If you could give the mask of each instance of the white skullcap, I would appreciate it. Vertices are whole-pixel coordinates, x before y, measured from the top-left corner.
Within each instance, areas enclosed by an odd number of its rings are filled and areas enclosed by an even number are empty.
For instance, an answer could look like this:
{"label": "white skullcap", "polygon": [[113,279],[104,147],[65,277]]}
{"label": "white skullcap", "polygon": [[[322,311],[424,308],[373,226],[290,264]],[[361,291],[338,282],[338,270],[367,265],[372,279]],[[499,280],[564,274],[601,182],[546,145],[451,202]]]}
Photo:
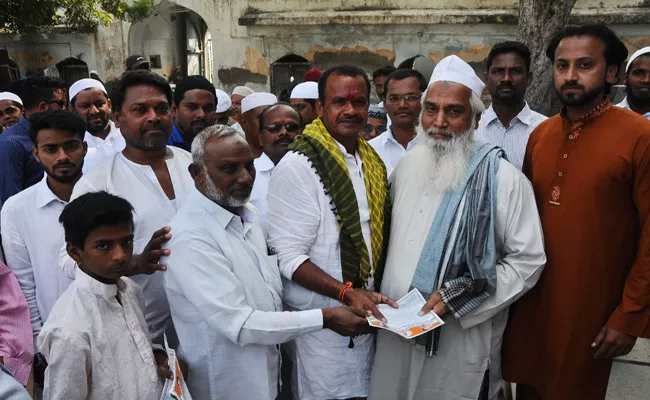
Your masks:
{"label": "white skullcap", "polygon": [[235,87],[232,93],[232,95],[239,95],[245,97],[246,97],[254,93],[253,90],[250,89],[244,86],[238,86],[236,87]]}
{"label": "white skullcap", "polygon": [[216,89],[217,99],[217,104],[216,113],[222,113],[227,111],[231,108],[232,104],[230,97],[227,93],[222,90],[218,89]]}
{"label": "white skullcap", "polygon": [[69,98],[71,102],[77,94],[82,91],[88,89],[92,89],[92,88],[101,90],[104,94],[108,96],[107,91],[102,83],[97,80],[89,78],[84,78],[73,83],[69,90]]}
{"label": "white skullcap", "polygon": [[318,99],[318,82],[304,82],[297,85],[291,92],[290,99]]}
{"label": "white skullcap", "polygon": [[475,94],[480,97],[485,85],[481,79],[476,74],[472,67],[464,61],[455,55],[451,55],[442,59],[436,66],[433,71],[431,78],[429,82],[429,87],[433,82],[443,81],[459,83],[469,88]]}
{"label": "white skullcap", "polygon": [[8,100],[13,101],[20,104],[21,105],[23,105],[21,98],[17,95],[11,92],[0,92],[0,101],[4,100]]}
{"label": "white skullcap", "polygon": [[626,72],[629,72],[630,67],[633,62],[639,57],[646,54],[650,55],[650,46],[639,49],[629,58],[626,68]]}
{"label": "white skullcap", "polygon": [[263,106],[267,106],[272,105],[277,103],[277,97],[270,93],[260,92],[256,92],[242,99],[241,104],[241,112],[244,113],[255,108]]}

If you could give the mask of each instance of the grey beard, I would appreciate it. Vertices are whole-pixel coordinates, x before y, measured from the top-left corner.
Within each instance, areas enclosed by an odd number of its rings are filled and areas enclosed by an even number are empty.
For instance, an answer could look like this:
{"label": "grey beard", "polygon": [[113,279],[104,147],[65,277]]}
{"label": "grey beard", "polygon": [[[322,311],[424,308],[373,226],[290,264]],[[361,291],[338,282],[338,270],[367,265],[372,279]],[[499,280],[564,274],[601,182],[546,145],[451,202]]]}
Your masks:
{"label": "grey beard", "polygon": [[223,207],[233,208],[237,208],[242,207],[250,200],[250,196],[245,199],[235,199],[235,198],[226,196],[222,191],[218,189],[210,177],[206,166],[202,166],[206,178],[205,180],[204,195],[212,201],[217,204]]}
{"label": "grey beard", "polygon": [[[428,160],[423,163],[426,164],[427,174],[432,182],[434,188],[439,191],[444,192],[455,189],[460,183],[465,176],[469,157],[474,150],[475,146],[474,135],[474,127],[471,128],[461,134],[457,134],[450,131],[432,128],[425,130],[421,125],[416,128],[417,135],[416,137],[418,145],[425,147],[430,151],[426,152]],[[437,133],[442,134],[453,135],[449,140],[436,139],[432,135]]]}

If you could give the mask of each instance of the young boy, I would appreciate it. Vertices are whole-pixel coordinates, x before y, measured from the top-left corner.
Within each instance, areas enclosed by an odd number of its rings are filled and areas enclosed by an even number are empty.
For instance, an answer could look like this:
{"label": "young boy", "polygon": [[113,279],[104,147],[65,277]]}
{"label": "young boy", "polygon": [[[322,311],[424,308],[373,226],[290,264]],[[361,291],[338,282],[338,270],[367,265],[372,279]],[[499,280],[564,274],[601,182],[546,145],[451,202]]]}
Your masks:
{"label": "young boy", "polygon": [[68,204],[58,218],[64,227],[67,252],[75,260],[79,267],[74,281],[57,301],[38,338],[39,348],[49,364],[45,372],[44,400],[127,399],[140,400],[159,399],[164,381],[159,376],[170,377],[166,355],[154,355],[143,313],[144,305],[141,287],[125,276],[130,268],[133,249],[133,209],[130,203],[121,198],[102,191],[83,195]]}

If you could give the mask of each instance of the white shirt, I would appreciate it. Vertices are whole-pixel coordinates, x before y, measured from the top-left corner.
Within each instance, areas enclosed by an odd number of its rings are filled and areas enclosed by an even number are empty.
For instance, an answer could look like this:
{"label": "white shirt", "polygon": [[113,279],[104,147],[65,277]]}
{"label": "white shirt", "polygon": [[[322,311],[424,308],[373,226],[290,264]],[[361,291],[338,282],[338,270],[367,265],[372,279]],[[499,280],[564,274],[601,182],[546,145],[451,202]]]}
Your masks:
{"label": "white shirt", "polygon": [[230,127],[236,130],[243,136],[245,136],[245,133],[239,122],[236,122]]}
{"label": "white shirt", "polygon": [[[306,310],[340,306],[338,300],[310,291],[291,281],[293,274],[303,262],[309,259],[336,280],[342,281],[338,222],[332,210],[331,197],[327,195],[318,175],[305,155],[290,151],[284,156],[273,172],[267,197],[268,209],[269,245],[277,251],[280,270],[284,278],[284,303],[293,310]],[[289,351],[294,361],[294,377],[292,381],[294,395],[303,400],[315,400],[339,398],[366,397],[374,351],[373,335],[364,335],[354,338],[354,349],[348,349],[349,339],[329,330],[323,330],[296,338],[291,344]],[[370,236],[370,217],[361,160],[358,154],[349,155],[343,146],[337,143],[344,156],[357,199],[363,236],[371,259]],[[366,286],[369,290],[374,288],[374,281],[371,276]]]}
{"label": "white shirt", "polygon": [[124,150],[126,143],[119,128],[116,128],[114,122],[109,120],[110,130],[105,140],[93,135],[89,132],[85,132],[84,140],[87,144],[88,150],[84,159],[83,172],[85,172],[109,158],[113,155]]}
{"label": "white shirt", "polygon": [[[415,399],[426,393],[429,397],[443,400],[476,398],[488,365],[490,372],[490,399],[495,399],[500,387],[501,371],[500,353],[502,336],[508,317],[509,306],[537,283],[546,261],[543,245],[543,236],[532,185],[525,176],[507,161],[501,159],[496,177],[497,191],[497,204],[495,218],[495,241],[497,261],[497,291],[478,307],[458,320],[447,314],[436,356],[428,359],[424,352],[405,342],[388,339],[380,331],[374,368],[371,395],[372,399]],[[421,178],[422,166],[418,164],[420,152],[431,150],[420,144],[406,155],[391,177],[391,195],[393,202],[390,237],[386,263],[380,292],[396,300],[408,292],[425,242],[444,193],[431,186],[430,181]],[[406,395],[407,388],[414,386],[420,390]]]}
{"label": "white shirt", "polygon": [[250,202],[259,210],[262,223],[266,233],[267,219],[267,193],[269,184],[275,165],[271,159],[263,152],[260,157],[254,160],[254,164],[256,172],[256,175],[250,199]]}
{"label": "white shirt", "polygon": [[[84,174],[75,186],[71,199],[74,199],[85,193],[103,190],[122,197],[129,201],[135,209],[134,222],[135,226],[133,250],[134,254],[141,254],[155,231],[167,226],[195,184],[188,171],[188,166],[192,161],[190,153],[178,148],[167,146],[172,152],[172,157],[165,160],[175,193],[175,200],[170,200],[164,192],[150,166],[137,164],[127,159],[121,152],[106,160],[102,168],[95,168]],[[158,272],[151,275],[138,275],[131,278],[142,286],[146,305],[145,317],[154,342],[159,343],[163,332],[171,321],[169,308],[162,281],[162,273]],[[68,276],[73,277],[76,264],[67,254],[63,245],[59,254],[60,264]]]}
{"label": "white shirt", "polygon": [[[616,106],[624,108],[634,112],[630,107],[626,96],[620,103],[616,104]],[[648,112],[642,115],[647,119],[650,119],[650,112]]]}
{"label": "white shirt", "polygon": [[58,218],[67,203],[56,196],[49,188],[46,175],[40,182],[9,198],[2,208],[0,220],[2,241],[8,266],[15,274],[28,303],[35,343],[42,326],[47,320],[53,306],[72,281],[55,264],[64,241],[64,230]]}
{"label": "white shirt", "polygon": [[[45,373],[44,399],[95,400],[158,399],[162,392],[163,378],[157,377],[156,364],[142,310],[144,306],[141,288],[128,278],[122,278],[115,284],[103,284],[81,271],[77,271],[75,280],[57,302],[38,339],[39,347],[49,363]],[[116,299],[119,292],[120,302]]]}
{"label": "white shirt", "polygon": [[520,112],[510,123],[509,127],[505,128],[497,116],[491,104],[488,109],[483,112],[475,135],[477,140],[489,142],[500,147],[505,151],[507,159],[515,166],[521,170],[525,153],[527,142],[531,132],[542,122],[547,119],[547,117],[530,109],[526,102],[524,107]]}
{"label": "white shirt", "polygon": [[394,138],[391,127],[385,131],[385,132],[368,142],[379,155],[386,167],[387,171],[387,176],[390,176],[392,172],[398,163],[405,154],[409,150],[414,146],[416,142],[415,138],[410,141],[405,148]]}
{"label": "white shirt", "polygon": [[172,255],[163,260],[169,268],[163,275],[172,315],[180,343],[179,355],[189,364],[188,388],[193,397],[199,399],[265,399],[274,400],[277,395],[280,356],[277,344],[285,342],[301,334],[321,330],[323,323],[322,311],[282,312],[282,283],[275,257],[268,257],[264,234],[255,208],[249,205],[242,208],[242,216],[235,215],[214,203],[194,188],[171,224],[173,236],[168,245]]}

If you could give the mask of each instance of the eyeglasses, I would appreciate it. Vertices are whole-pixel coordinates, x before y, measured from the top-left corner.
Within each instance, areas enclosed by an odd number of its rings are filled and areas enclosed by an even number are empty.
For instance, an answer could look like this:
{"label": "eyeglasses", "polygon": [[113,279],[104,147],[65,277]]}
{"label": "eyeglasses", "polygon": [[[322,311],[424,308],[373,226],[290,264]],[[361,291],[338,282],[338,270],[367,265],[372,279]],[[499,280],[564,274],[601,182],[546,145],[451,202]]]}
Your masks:
{"label": "eyeglasses", "polygon": [[409,94],[407,95],[391,95],[387,96],[386,101],[387,103],[394,104],[398,104],[402,102],[403,99],[406,103],[414,103],[420,101],[421,97],[421,95],[417,94]]}
{"label": "eyeglasses", "polygon": [[289,122],[285,124],[270,124],[265,126],[264,129],[274,134],[278,133],[282,130],[283,126],[287,132],[292,133],[299,131],[300,127],[301,126],[297,123],[293,122]]}
{"label": "eyeglasses", "polygon": [[374,130],[376,131],[377,135],[384,133],[387,129],[387,127],[382,125],[380,126],[375,126],[371,124],[366,124],[366,125],[363,129],[364,133],[368,134]]}

